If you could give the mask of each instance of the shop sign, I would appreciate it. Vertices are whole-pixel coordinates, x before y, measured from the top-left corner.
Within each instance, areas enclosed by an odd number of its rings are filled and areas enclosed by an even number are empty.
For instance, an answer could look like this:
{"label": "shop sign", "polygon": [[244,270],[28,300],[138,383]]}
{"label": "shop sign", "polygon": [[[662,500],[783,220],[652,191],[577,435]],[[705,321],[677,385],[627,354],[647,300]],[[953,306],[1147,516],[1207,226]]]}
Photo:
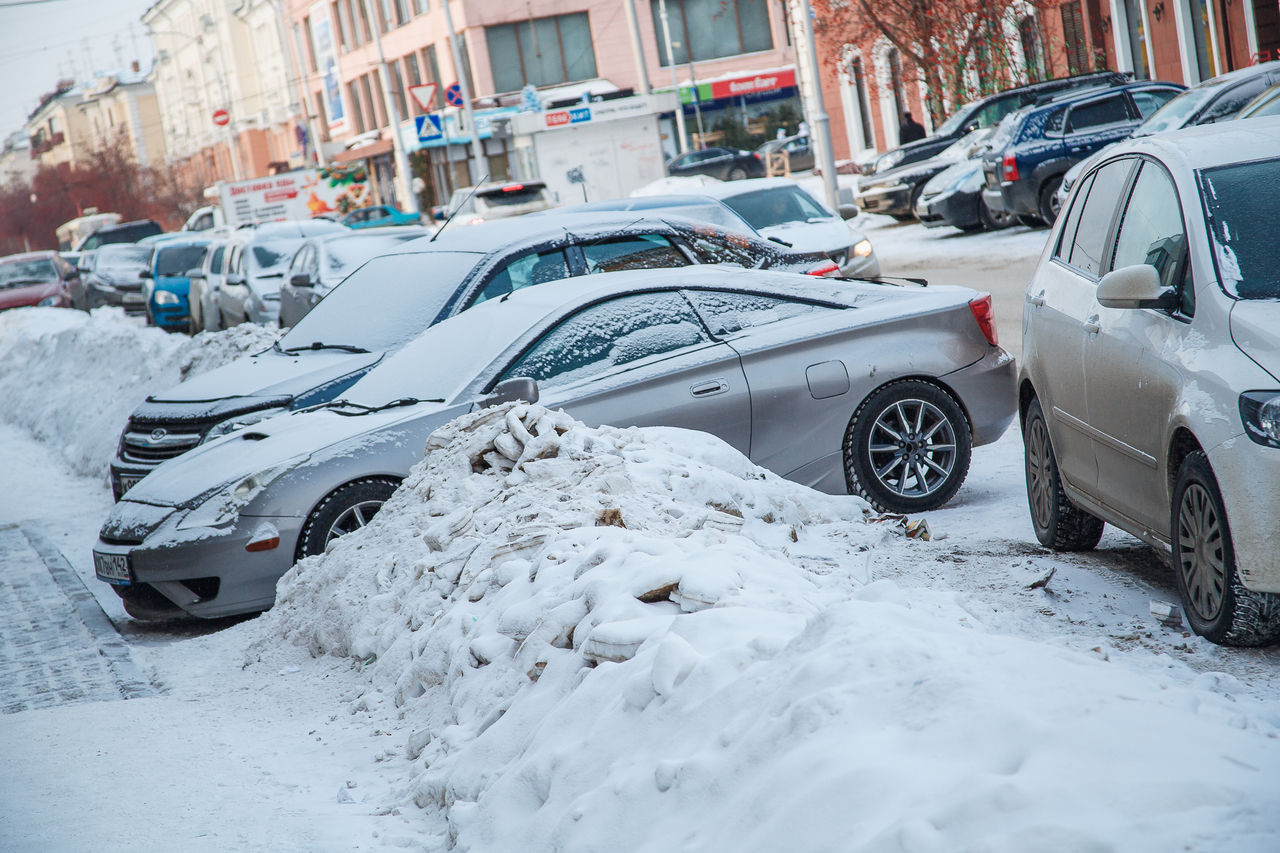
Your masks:
{"label": "shop sign", "polygon": [[[698,84],[696,88],[696,101],[705,102],[725,98],[731,98],[791,88],[797,85],[794,69],[789,68],[780,70],[748,75]],[[680,91],[682,104],[692,104],[695,100],[695,91],[693,87],[683,87]]]}

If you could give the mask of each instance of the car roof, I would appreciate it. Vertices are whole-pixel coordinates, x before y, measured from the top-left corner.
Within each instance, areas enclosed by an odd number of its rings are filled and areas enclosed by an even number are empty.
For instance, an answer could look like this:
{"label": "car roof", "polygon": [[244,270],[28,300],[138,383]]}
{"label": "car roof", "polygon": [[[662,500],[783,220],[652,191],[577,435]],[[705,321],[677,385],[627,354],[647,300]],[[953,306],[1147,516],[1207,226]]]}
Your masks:
{"label": "car roof", "polygon": [[0,262],[14,262],[43,259],[47,258],[51,259],[57,256],[59,252],[52,250],[40,250],[36,251],[9,255],[0,258]]}
{"label": "car roof", "polygon": [[427,251],[454,251],[488,253],[516,242],[527,242],[562,237],[567,232],[578,234],[599,234],[654,220],[638,211],[607,212],[546,211],[534,216],[520,216],[463,226],[456,223],[445,229],[433,243],[431,236],[405,242],[400,250],[404,253]]}
{"label": "car roof", "polygon": [[1280,59],[1248,66],[1221,74],[1200,82],[1190,88],[1195,89],[1203,89],[1223,87],[1274,72],[1280,72]]}
{"label": "car roof", "polygon": [[717,199],[730,198],[757,190],[787,187],[804,190],[792,179],[781,177],[754,178],[723,182],[719,184],[710,184],[700,187],[698,193]]}
{"label": "car roof", "polygon": [[1265,116],[1236,121],[1214,123],[1175,130],[1127,140],[1119,144],[1114,151],[1116,155],[1127,153],[1149,153],[1163,160],[1181,164],[1192,170],[1206,169],[1224,165],[1273,158],[1280,154],[1276,141],[1280,136],[1280,116]]}

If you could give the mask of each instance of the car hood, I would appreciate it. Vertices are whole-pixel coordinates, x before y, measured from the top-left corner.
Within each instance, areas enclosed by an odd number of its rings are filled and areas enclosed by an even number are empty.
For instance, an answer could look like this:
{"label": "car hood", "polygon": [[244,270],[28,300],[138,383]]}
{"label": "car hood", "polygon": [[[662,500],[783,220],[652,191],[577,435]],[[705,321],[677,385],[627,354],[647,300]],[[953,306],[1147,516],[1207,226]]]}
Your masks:
{"label": "car hood", "polygon": [[194,377],[149,398],[150,403],[209,403],[230,398],[253,396],[271,397],[280,396],[294,396],[354,372],[366,370],[378,362],[384,354],[380,352],[354,354],[335,350],[310,351],[291,355],[269,350],[259,354],[240,358],[226,365]]}
{"label": "car hood", "polygon": [[1280,337],[1275,330],[1280,329],[1280,301],[1272,300],[1241,299],[1235,302],[1230,315],[1230,328],[1233,341],[1247,356],[1257,363],[1280,382]]}
{"label": "car hood", "polygon": [[863,238],[848,227],[844,220],[834,218],[816,222],[790,222],[758,229],[765,238],[776,238],[790,244],[791,251],[800,253],[831,252],[842,251]]}
{"label": "car hood", "polygon": [[58,295],[60,291],[60,282],[49,282],[0,290],[0,310],[35,305],[45,298]]}

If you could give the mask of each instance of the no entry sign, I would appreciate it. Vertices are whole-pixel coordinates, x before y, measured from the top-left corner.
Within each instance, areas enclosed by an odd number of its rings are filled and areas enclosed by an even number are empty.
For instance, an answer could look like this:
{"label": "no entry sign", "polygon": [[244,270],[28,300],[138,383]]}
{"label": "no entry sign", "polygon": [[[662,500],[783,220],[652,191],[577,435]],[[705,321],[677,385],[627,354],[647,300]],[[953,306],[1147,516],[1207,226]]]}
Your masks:
{"label": "no entry sign", "polygon": [[221,126],[225,126],[229,123],[230,119],[228,111],[220,108],[214,111],[212,115],[212,119],[215,125]]}

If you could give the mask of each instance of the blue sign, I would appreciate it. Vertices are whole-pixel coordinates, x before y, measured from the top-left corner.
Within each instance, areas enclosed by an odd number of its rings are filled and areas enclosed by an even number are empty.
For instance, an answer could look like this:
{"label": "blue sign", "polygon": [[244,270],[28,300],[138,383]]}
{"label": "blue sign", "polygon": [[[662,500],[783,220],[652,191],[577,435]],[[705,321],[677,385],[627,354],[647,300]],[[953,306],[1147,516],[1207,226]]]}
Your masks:
{"label": "blue sign", "polygon": [[578,107],[569,109],[570,123],[577,123],[591,121],[591,111],[589,107]]}
{"label": "blue sign", "polygon": [[455,82],[445,89],[445,99],[447,104],[451,106],[459,107],[463,106],[463,99],[460,84]]}
{"label": "blue sign", "polygon": [[423,142],[438,140],[443,138],[443,129],[441,117],[436,114],[414,116],[418,141]]}

